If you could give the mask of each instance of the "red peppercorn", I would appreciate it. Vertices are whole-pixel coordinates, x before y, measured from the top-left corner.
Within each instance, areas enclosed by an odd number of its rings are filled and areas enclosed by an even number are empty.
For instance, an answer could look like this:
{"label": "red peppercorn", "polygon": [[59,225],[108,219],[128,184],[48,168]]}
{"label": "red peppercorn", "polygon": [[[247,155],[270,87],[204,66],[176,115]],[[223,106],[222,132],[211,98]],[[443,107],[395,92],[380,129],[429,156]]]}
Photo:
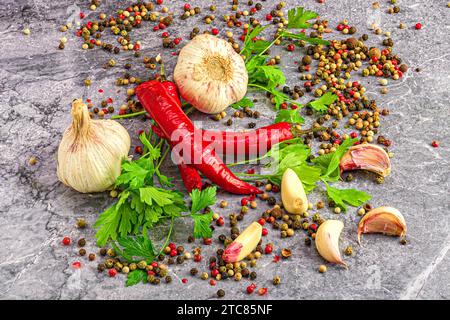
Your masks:
{"label": "red peppercorn", "polygon": [[249,200],[246,198],[242,198],[241,200],[241,204],[242,206],[246,206],[247,205]]}
{"label": "red peppercorn", "polygon": [[351,134],[350,132],[350,137],[352,138],[356,138],[357,137],[357,133],[356,132],[352,132]]}
{"label": "red peppercorn", "polygon": [[112,268],[108,270],[108,273],[109,277],[115,277],[117,274],[117,270],[113,268]]}
{"label": "red peppercorn", "polygon": [[191,4],[187,3],[185,4],[184,5],[184,10],[189,10],[190,9],[190,5]]}
{"label": "red peppercorn", "polygon": [[256,287],[253,283],[252,285],[249,285],[246,289],[246,290],[248,294],[252,294],[254,291]]}
{"label": "red peppercorn", "polygon": [[188,279],[184,278],[181,280],[183,284],[186,284],[188,281]]}
{"label": "red peppercorn", "polygon": [[268,234],[268,229],[267,228],[263,228],[262,231],[262,236],[267,236]]}
{"label": "red peppercorn", "polygon": [[153,31],[158,31],[159,29],[159,27],[158,26],[154,26],[153,29]]}
{"label": "red peppercorn", "polygon": [[81,267],[81,262],[77,261],[75,262],[73,262],[72,265],[73,268],[78,269]]}
{"label": "red peppercorn", "polygon": [[168,245],[170,249],[175,250],[176,250],[176,245],[173,243],[169,243],[169,245]]}
{"label": "red peppercorn", "polygon": [[308,227],[314,232],[318,231],[317,230],[317,224],[313,224],[315,223],[312,224]]}
{"label": "red peppercorn", "polygon": [[275,255],[273,261],[274,263],[278,263],[280,259],[280,256],[279,255]]}
{"label": "red peppercorn", "polygon": [[272,246],[266,245],[265,250],[264,250],[266,254],[268,254],[272,253],[273,249]]}
{"label": "red peppercorn", "polygon": [[258,291],[258,293],[260,296],[265,295],[268,291],[268,289],[266,288],[260,288]]}
{"label": "red peppercorn", "polygon": [[283,102],[280,106],[281,109],[287,109],[288,106],[286,102]]}
{"label": "red peppercorn", "polygon": [[416,23],[415,25],[415,29],[418,30],[420,30],[422,28],[422,24],[420,23]]}
{"label": "red peppercorn", "polygon": [[211,286],[215,286],[216,284],[216,280],[212,279],[209,281],[209,283]]}
{"label": "red peppercorn", "polygon": [[258,221],[259,224],[263,226],[266,222],[267,221],[263,218],[260,218]]}
{"label": "red peppercorn", "polygon": [[177,250],[176,249],[172,249],[170,252],[170,256],[173,257],[177,255]]}
{"label": "red peppercorn", "polygon": [[254,7],[253,6],[250,10],[251,13],[256,13],[257,11],[258,10]]}
{"label": "red peppercorn", "polygon": [[159,5],[163,4],[163,0],[156,0],[156,3]]}
{"label": "red peppercorn", "polygon": [[155,272],[151,270],[149,270],[148,272],[147,270],[147,275],[150,276],[154,276],[155,274]]}
{"label": "red peppercorn", "polygon": [[220,31],[216,28],[213,28],[211,31],[213,35],[217,35],[219,32]]}
{"label": "red peppercorn", "polygon": [[85,18],[85,14],[82,12],[80,12],[79,15],[80,19],[84,19]]}
{"label": "red peppercorn", "polygon": [[439,142],[435,140],[433,140],[431,144],[433,146],[431,147],[438,148],[439,146]]}
{"label": "red peppercorn", "polygon": [[103,89],[99,89],[98,91],[99,93],[103,93],[105,91]]}
{"label": "red peppercorn", "polygon": [[378,62],[378,58],[375,56],[374,55],[371,59],[373,63],[374,61],[374,63]]}
{"label": "red peppercorn", "polygon": [[136,146],[135,149],[135,153],[140,154],[144,153],[143,152],[143,150],[141,146]]}
{"label": "red peppercorn", "polygon": [[178,45],[181,41],[183,39],[179,38],[175,38],[173,41],[175,45]]}
{"label": "red peppercorn", "polygon": [[153,262],[152,261],[151,266],[154,268],[158,267],[158,263],[157,262]]}
{"label": "red peppercorn", "polygon": [[219,273],[220,272],[216,269],[212,269],[214,270],[211,270],[211,275],[212,277],[216,277]]}
{"label": "red peppercorn", "polygon": [[267,220],[268,223],[272,224],[275,220],[276,219],[272,216],[270,216]]}
{"label": "red peppercorn", "polygon": [[194,257],[194,261],[196,262],[200,262],[202,260],[202,256],[199,254],[195,254]]}
{"label": "red peppercorn", "polygon": [[272,188],[272,192],[277,193],[281,190],[280,189],[278,185],[273,185]]}
{"label": "red peppercorn", "polygon": [[289,44],[288,46],[287,44],[287,50],[291,52],[294,51],[295,47],[293,44]]}
{"label": "red peppercorn", "polygon": [[304,86],[305,88],[313,86],[311,85],[313,84],[309,81],[306,81],[304,84]]}
{"label": "red peppercorn", "polygon": [[71,241],[72,240],[68,237],[64,237],[62,241],[62,244],[66,246],[70,245]]}
{"label": "red peppercorn", "polygon": [[223,217],[219,217],[216,221],[216,225],[218,226],[222,226],[224,225],[224,221]]}
{"label": "red peppercorn", "polygon": [[159,28],[163,30],[164,28],[165,30],[166,26],[164,23],[160,22],[158,25]]}
{"label": "red peppercorn", "polygon": [[340,145],[341,144],[341,140],[337,139],[332,143],[335,144]]}
{"label": "red peppercorn", "polygon": [[339,24],[336,29],[339,31],[343,31],[344,27],[342,24]]}
{"label": "red peppercorn", "polygon": [[212,239],[210,238],[204,238],[203,241],[205,245],[211,245],[212,243]]}
{"label": "red peppercorn", "polygon": [[271,19],[273,18],[271,14],[267,14],[266,16],[266,20],[269,21],[273,20]]}
{"label": "red peppercorn", "polygon": [[167,32],[164,32],[160,35],[164,38],[166,38],[170,36],[168,32],[166,31]]}

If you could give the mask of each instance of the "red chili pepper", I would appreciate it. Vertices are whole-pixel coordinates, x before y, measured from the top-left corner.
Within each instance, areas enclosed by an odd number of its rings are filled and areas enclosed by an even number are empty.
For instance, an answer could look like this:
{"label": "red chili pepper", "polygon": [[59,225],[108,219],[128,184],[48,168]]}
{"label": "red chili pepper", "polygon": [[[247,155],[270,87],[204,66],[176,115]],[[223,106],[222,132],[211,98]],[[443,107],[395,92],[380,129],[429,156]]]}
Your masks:
{"label": "red chili pepper", "polygon": [[214,151],[209,148],[209,143],[202,141],[201,145],[194,143],[194,138],[193,136],[195,129],[191,121],[182,110],[179,98],[174,98],[170,93],[176,91],[175,83],[167,81],[161,82],[153,80],[143,83],[137,87],[136,92],[138,98],[143,106],[160,128],[166,137],[171,137],[176,132],[180,134],[178,141],[170,141],[172,147],[181,143],[189,143],[191,150],[191,154],[198,156],[200,161],[192,161],[194,167],[205,175],[212,182],[228,192],[238,194],[258,194],[262,192],[259,189],[237,178],[226,166],[219,158]]}

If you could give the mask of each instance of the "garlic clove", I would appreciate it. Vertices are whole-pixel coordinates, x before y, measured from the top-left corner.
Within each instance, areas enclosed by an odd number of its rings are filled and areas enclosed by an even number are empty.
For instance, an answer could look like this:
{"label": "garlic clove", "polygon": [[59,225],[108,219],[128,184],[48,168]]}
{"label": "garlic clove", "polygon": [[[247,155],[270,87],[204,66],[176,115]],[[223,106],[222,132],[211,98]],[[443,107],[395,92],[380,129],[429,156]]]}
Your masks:
{"label": "garlic clove", "polygon": [[382,148],[373,144],[369,144],[361,144],[350,147],[348,151],[345,153],[340,162],[340,166],[341,172],[351,170],[355,170],[359,169],[374,172],[384,177],[388,176],[391,171],[391,166],[390,159],[386,151]]}
{"label": "garlic clove", "polygon": [[321,224],[317,230],[315,239],[316,247],[319,253],[323,258],[329,262],[346,266],[348,265],[342,260],[339,247],[339,238],[344,226],[343,222],[336,220],[327,220]]}
{"label": "garlic clove", "polygon": [[59,180],[64,184],[73,188],[81,193],[100,192],[110,189],[114,184],[121,171],[121,163],[123,159],[127,157],[131,142],[130,136],[125,128],[117,122],[110,120],[91,120],[87,107],[81,99],[73,100],[71,113],[73,118],[72,125],[65,130],[58,149],[57,164],[57,175]]}
{"label": "garlic clove", "polygon": [[358,225],[358,242],[360,244],[361,234],[366,233],[380,233],[388,235],[397,236],[402,236],[406,235],[407,228],[406,226],[406,222],[403,216],[396,208],[383,206],[371,210],[366,214],[362,217]]}
{"label": "garlic clove", "polygon": [[180,95],[189,103],[202,112],[212,114],[221,112],[233,103],[242,99],[246,95],[248,80],[248,76],[244,61],[240,55],[236,53],[231,44],[224,40],[208,34],[203,34],[197,36],[186,45],[182,49],[179,54],[177,64],[174,71],[174,80],[180,92]]}
{"label": "garlic clove", "polygon": [[246,257],[256,248],[258,244],[261,239],[262,233],[262,226],[257,222],[253,222],[230,244],[226,248],[222,257],[226,263],[232,263],[240,261]]}
{"label": "garlic clove", "polygon": [[297,175],[292,169],[288,168],[283,174],[282,178],[281,187],[281,199],[284,207],[289,213],[294,214],[302,214],[307,211],[308,207],[308,202],[305,191],[303,185],[301,181]]}

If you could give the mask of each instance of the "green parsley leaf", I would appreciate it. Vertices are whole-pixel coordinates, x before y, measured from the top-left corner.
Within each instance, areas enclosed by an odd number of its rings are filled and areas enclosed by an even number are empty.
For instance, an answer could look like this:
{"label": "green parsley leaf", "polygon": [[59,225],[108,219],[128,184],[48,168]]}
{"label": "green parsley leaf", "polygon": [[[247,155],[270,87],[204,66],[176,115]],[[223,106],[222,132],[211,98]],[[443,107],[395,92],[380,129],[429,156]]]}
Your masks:
{"label": "green parsley leaf", "polygon": [[214,212],[210,211],[209,212],[202,214],[191,214],[190,216],[194,221],[194,227],[193,236],[196,238],[211,238],[212,236],[212,230],[210,226],[212,219],[213,213]]}
{"label": "green parsley leaf", "polygon": [[202,210],[211,205],[215,204],[217,200],[216,197],[217,187],[213,186],[200,191],[197,189],[192,190],[190,194],[191,200],[192,200],[191,211],[192,214],[196,213]]}
{"label": "green parsley leaf", "polygon": [[347,211],[347,207],[346,204],[356,207],[361,205],[371,199],[371,196],[365,192],[354,189],[339,189],[326,185],[327,194],[329,198],[335,202],[337,206],[339,206],[342,210]]}
{"label": "green parsley leaf", "polygon": [[312,11],[307,10],[305,11],[303,7],[299,7],[288,10],[288,21],[287,28],[290,29],[307,29],[311,26],[308,22],[308,20],[315,19],[318,15],[318,14]]}
{"label": "green parsley leaf", "polygon": [[146,148],[146,151],[150,154],[147,156],[151,159],[150,160],[154,161],[160,158],[161,157],[160,148],[156,147],[153,146],[147,138],[146,134],[144,133],[142,133],[139,137],[139,138],[142,143]]}
{"label": "green parsley leaf", "polygon": [[137,269],[128,273],[126,284],[127,287],[135,285],[142,282],[145,283],[147,282],[147,273],[145,270]]}
{"label": "green parsley leaf", "polygon": [[235,109],[238,109],[248,107],[253,107],[254,105],[253,101],[246,97],[245,97],[240,100],[241,101],[236,102],[231,105],[230,106]]}
{"label": "green parsley leaf", "polygon": [[300,115],[297,109],[283,109],[279,110],[275,119],[275,123],[283,122],[287,122],[296,124],[300,124],[304,122],[304,120]]}
{"label": "green parsley leaf", "polygon": [[94,225],[95,228],[99,228],[96,234],[97,244],[100,246],[104,246],[109,239],[117,239],[117,231],[119,227],[121,217],[116,204],[114,204],[103,212],[98,218]]}
{"label": "green parsley leaf", "polygon": [[358,139],[347,139],[342,142],[337,148],[335,152],[327,154],[322,155],[313,159],[312,162],[318,167],[322,170],[322,179],[329,181],[335,181],[339,180],[340,175],[339,168],[339,164],[342,157],[347,151]]}
{"label": "green parsley leaf", "polygon": [[146,236],[142,235],[139,235],[135,237],[127,236],[129,237],[120,237],[117,241],[121,247],[121,255],[131,262],[131,261],[140,260],[152,261],[155,257],[155,253],[153,245],[150,239]]}
{"label": "green parsley leaf", "polygon": [[264,85],[268,89],[273,89],[280,85],[285,84],[286,80],[283,72],[276,66],[269,66],[263,65],[265,66],[258,66],[255,71],[251,78],[251,83],[258,83]]}
{"label": "green parsley leaf", "polygon": [[154,166],[153,161],[148,158],[140,158],[139,160],[130,162],[125,160],[122,164],[122,170],[121,175],[117,178],[115,183],[116,187],[122,186],[129,187],[132,189],[137,189],[145,185],[146,180],[148,182],[153,175],[154,171]]}
{"label": "green parsley leaf", "polygon": [[285,31],[282,31],[281,34],[282,37],[297,40],[302,40],[311,44],[318,45],[329,45],[330,43],[329,41],[321,39],[322,38],[316,38],[308,37],[305,33],[301,32],[297,34]]}
{"label": "green parsley leaf", "polygon": [[149,187],[141,188],[139,189],[141,201],[151,206],[152,204],[156,204],[161,207],[167,205],[172,204],[171,197],[172,199],[172,194],[166,190],[150,186]]}
{"label": "green parsley leaf", "polygon": [[249,31],[245,37],[244,42],[243,48],[240,53],[246,57],[247,58],[248,58],[253,54],[258,55],[262,53],[270,44],[269,42],[261,40],[253,40],[260,34],[268,27],[259,25],[254,28],[250,30]]}
{"label": "green parsley leaf", "polygon": [[327,111],[329,106],[337,100],[337,95],[331,93],[331,92],[327,92],[319,98],[309,103],[310,106],[317,111],[321,112],[323,113]]}

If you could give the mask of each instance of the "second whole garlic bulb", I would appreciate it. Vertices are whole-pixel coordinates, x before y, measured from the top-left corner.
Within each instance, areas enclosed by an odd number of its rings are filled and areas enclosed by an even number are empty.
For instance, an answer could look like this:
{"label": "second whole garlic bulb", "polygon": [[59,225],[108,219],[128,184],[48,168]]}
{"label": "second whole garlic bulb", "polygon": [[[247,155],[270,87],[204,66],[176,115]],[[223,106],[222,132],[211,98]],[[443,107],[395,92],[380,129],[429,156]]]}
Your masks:
{"label": "second whole garlic bulb", "polygon": [[174,79],[183,98],[201,112],[212,114],[221,112],[230,105],[242,99],[246,95],[248,80],[248,76],[244,61],[242,58],[227,41],[208,34],[203,34],[197,36],[186,45],[179,53],[177,64],[174,71]]}
{"label": "second whole garlic bulb", "polygon": [[110,120],[91,120],[87,107],[81,99],[73,100],[71,113],[73,118],[71,126],[67,128],[60,143],[58,151],[58,157],[57,174],[60,181],[78,191],[82,193],[101,192],[110,189],[114,184],[121,171],[121,161],[128,156],[131,142],[130,137],[126,129],[116,121]]}

